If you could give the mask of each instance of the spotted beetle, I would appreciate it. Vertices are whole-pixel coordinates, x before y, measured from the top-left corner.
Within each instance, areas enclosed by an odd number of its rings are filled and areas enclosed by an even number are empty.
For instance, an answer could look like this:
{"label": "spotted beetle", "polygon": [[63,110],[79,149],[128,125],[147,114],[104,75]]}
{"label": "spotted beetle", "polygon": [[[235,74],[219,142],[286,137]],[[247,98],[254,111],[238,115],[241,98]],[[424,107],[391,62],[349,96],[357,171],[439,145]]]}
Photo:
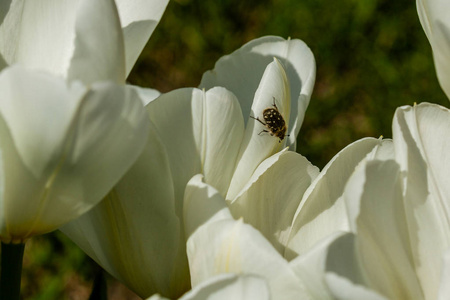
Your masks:
{"label": "spotted beetle", "polygon": [[265,129],[260,132],[259,135],[264,132],[268,132],[271,136],[275,136],[279,138],[279,144],[283,140],[285,136],[290,136],[285,134],[287,129],[285,121],[283,117],[279,111],[275,103],[275,99],[273,96],[273,107],[270,107],[263,110],[263,116],[264,122],[257,117],[249,116],[258,121],[268,129]]}

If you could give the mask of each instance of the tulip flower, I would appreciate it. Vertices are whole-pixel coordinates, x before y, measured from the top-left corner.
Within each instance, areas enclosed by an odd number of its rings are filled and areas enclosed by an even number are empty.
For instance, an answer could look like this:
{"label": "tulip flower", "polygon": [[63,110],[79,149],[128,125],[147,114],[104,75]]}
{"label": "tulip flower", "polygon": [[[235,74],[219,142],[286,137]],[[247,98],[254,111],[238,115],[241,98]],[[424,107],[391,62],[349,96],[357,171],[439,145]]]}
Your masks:
{"label": "tulip flower", "polygon": [[16,243],[23,242],[29,237],[51,231],[68,221],[77,217],[95,205],[119,179],[137,157],[145,142],[147,125],[146,118],[141,109],[141,102],[135,91],[129,88],[108,83],[97,83],[88,88],[77,82],[67,85],[63,80],[44,73],[34,72],[15,66],[3,70],[0,74],[0,112],[1,126],[0,137],[2,184],[2,191],[0,215],[0,239],[6,243]]}
{"label": "tulip flower", "polygon": [[1,116],[3,120],[2,147],[3,156],[2,171],[4,175],[0,236],[3,242],[22,242],[31,236],[48,232],[77,217],[99,202],[135,160],[145,144],[148,124],[144,112],[139,109],[138,95],[129,87],[117,86],[113,83],[123,84],[127,75],[164,11],[167,1],[147,1],[139,6],[129,1],[116,1],[103,0],[99,1],[48,2],[34,1],[11,1],[1,16],[0,35],[0,52],[4,67],[11,64],[1,73]]}
{"label": "tulip flower", "polygon": [[[293,146],[286,137],[281,143],[278,138],[270,135],[265,126],[253,118],[260,117],[263,110],[276,104],[287,124],[296,124],[291,117],[287,118],[290,100],[299,101],[296,97],[286,97],[293,94],[283,90],[291,85],[280,59],[272,60],[265,68],[252,105],[244,104],[231,91],[216,87],[209,90],[181,89],[163,95],[147,105],[149,115],[152,122],[147,146],[139,159],[105,199],[91,211],[65,226],[61,229],[106,270],[141,296],[146,297],[156,292],[166,297],[177,298],[190,289],[192,276],[189,272],[190,265],[186,256],[186,241],[188,236],[184,234],[187,221],[183,215],[183,197],[187,183],[195,174],[202,173],[206,184],[212,186],[224,200],[234,219],[242,218],[244,222],[253,226],[261,237],[277,254],[277,260],[286,264],[285,255],[292,261],[300,251],[288,247],[293,221],[303,195],[310,185],[320,176],[317,168],[300,155],[281,148],[285,145]],[[345,184],[345,176],[349,177],[361,159],[380,148],[385,142],[370,138],[358,142],[338,155],[324,173],[337,173],[340,166],[345,173],[339,173],[341,184]],[[199,224],[209,221],[199,205],[188,219]],[[272,39],[279,48],[281,40],[271,37],[249,44],[264,45],[273,51]],[[333,179],[322,175],[318,186],[326,188],[325,181]],[[301,41],[285,41],[286,45],[302,45]],[[224,60],[236,65],[232,56]],[[313,248],[319,239],[307,243]],[[221,78],[220,72],[215,72],[216,77]],[[300,264],[302,256],[294,261]],[[246,106],[249,114],[243,115]],[[299,99],[309,99],[306,94]],[[256,47],[249,47],[253,52]]]}
{"label": "tulip flower", "polygon": [[187,185],[184,202],[184,213],[186,236],[188,237],[187,246],[191,280],[194,289],[220,274],[251,274],[264,279],[267,283],[271,299],[333,299],[326,288],[318,291],[316,279],[323,276],[320,269],[315,267],[316,261],[314,257],[323,253],[323,248],[328,246],[329,242],[334,240],[336,236],[326,240],[312,249],[304,255],[288,262],[259,231],[249,225],[244,223],[242,219],[235,220],[219,192],[209,185],[204,183],[201,175],[195,175]]}
{"label": "tulip flower", "polygon": [[[4,70],[1,75],[1,116],[3,120],[2,147],[3,156],[2,173],[5,178],[2,201],[2,221],[0,235],[2,241],[21,242],[31,236],[53,230],[68,221],[80,215],[100,201],[136,159],[145,144],[148,124],[143,109],[139,109],[138,95],[128,87],[123,86],[126,77],[162,15],[168,0],[152,1],[115,1],[110,0],[90,1],[83,0],[59,2],[25,1],[9,1],[0,15],[0,52]],[[22,188],[17,188],[20,181]]]}
{"label": "tulip flower", "polygon": [[345,188],[344,197],[351,233],[341,236],[329,245],[326,261],[322,266],[326,273],[326,282],[331,292],[339,299],[363,299],[349,296],[363,290],[372,295],[366,299],[447,299],[449,295],[448,283],[450,271],[450,226],[448,222],[450,218],[449,208],[450,190],[447,180],[449,176],[450,164],[449,154],[450,136],[448,129],[450,125],[450,110],[437,105],[425,103],[413,107],[405,106],[397,109],[393,124],[393,138],[395,159],[383,160],[364,160],[350,178]]}
{"label": "tulip flower", "polygon": [[448,17],[450,10],[450,2],[443,0],[416,0],[417,8],[420,21],[427,37],[431,45],[438,79],[442,88],[450,100],[450,45],[448,41],[450,37],[450,21]]}
{"label": "tulip flower", "polygon": [[0,139],[1,161],[0,239],[2,243],[2,275],[0,299],[18,299],[20,290],[21,255],[14,255],[14,264],[8,255],[14,252],[12,244],[19,244],[17,253],[23,253],[23,243],[30,237],[57,229],[61,225],[79,216],[97,204],[128,169],[141,152],[145,144],[148,130],[148,121],[138,94],[143,92],[124,85],[127,76],[142,49],[159,20],[168,1],[116,1],[110,0],[88,1],[30,1],[12,0],[4,3],[0,12]]}
{"label": "tulip flower", "polygon": [[[148,120],[142,108],[142,102],[134,89],[128,87],[106,82],[93,83],[88,88],[77,81],[68,84],[64,79],[45,73],[27,70],[17,65],[3,69],[0,73],[0,135],[1,165],[0,238],[2,244],[2,275],[0,299],[18,299],[20,288],[20,270],[15,277],[11,275],[14,269],[21,270],[21,256],[13,260],[8,249],[12,247],[23,254],[24,242],[30,237],[49,232],[79,216],[97,204],[133,163],[143,148],[147,136]],[[15,247],[8,244],[21,244]]]}
{"label": "tulip flower", "polygon": [[[184,231],[183,208],[183,197],[187,182],[196,174],[203,174],[206,182],[215,188],[226,200],[234,216],[255,225],[276,246],[278,251],[284,251],[285,230],[289,225],[303,193],[318,173],[318,169],[300,155],[283,149],[287,146],[294,147],[292,138],[300,126],[304,111],[297,113],[306,108],[314,80],[315,68],[312,54],[303,42],[272,37],[267,37],[251,42],[216,65],[215,76],[225,82],[232,79],[230,69],[240,75],[245,72],[248,76],[247,87],[253,92],[251,96],[242,94],[243,84],[236,89],[237,95],[222,87],[215,87],[208,90],[182,89],[165,94],[147,105],[148,113],[152,123],[147,145],[139,159],[100,205],[85,215],[65,226],[61,229],[107,271],[144,298],[156,293],[166,297],[177,298],[191,288]],[[281,138],[271,135],[270,128],[257,120],[264,121],[263,111],[268,108],[277,110],[285,122],[287,136]],[[260,187],[265,187],[265,195],[260,194]],[[248,62],[239,64],[244,57]],[[225,67],[228,61],[232,69]]]}

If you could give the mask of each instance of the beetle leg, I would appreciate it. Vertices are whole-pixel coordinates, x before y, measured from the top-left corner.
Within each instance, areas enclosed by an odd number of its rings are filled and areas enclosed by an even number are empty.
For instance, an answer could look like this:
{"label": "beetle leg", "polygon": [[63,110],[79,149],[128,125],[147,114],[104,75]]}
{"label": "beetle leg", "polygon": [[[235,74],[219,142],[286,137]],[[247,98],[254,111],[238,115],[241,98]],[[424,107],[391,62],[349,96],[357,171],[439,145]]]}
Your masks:
{"label": "beetle leg", "polygon": [[275,102],[275,97],[273,97],[273,106],[278,110],[277,106]]}
{"label": "beetle leg", "polygon": [[263,122],[257,117],[256,118],[252,116],[249,117],[252,118],[258,121],[265,126],[267,125],[267,124]]}
{"label": "beetle leg", "polygon": [[260,134],[264,132],[269,133],[269,131],[267,130],[263,130],[257,135],[262,135]]}

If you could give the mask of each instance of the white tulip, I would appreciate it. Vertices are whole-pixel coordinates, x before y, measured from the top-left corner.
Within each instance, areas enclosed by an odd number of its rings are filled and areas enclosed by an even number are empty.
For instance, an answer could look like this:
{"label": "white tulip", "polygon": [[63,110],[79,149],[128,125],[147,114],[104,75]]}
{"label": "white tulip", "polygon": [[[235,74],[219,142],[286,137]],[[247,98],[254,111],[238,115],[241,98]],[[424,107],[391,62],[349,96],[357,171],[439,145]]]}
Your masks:
{"label": "white tulip", "polygon": [[375,299],[448,299],[448,282],[450,271],[449,257],[450,251],[450,188],[448,184],[450,165],[449,151],[450,147],[450,110],[437,105],[425,103],[413,107],[407,106],[397,109],[393,124],[393,135],[395,160],[364,160],[348,181],[344,192],[344,196],[350,229],[354,233],[340,237],[330,246],[327,259],[326,274],[328,287],[338,299],[350,299],[343,295],[351,295],[357,290],[370,290]]}
{"label": "white tulip", "polygon": [[[326,285],[321,278],[325,268],[315,270],[304,257],[323,257],[324,252],[339,230],[350,230],[342,199],[345,183],[360,162],[366,158],[392,158],[392,142],[370,138],[357,141],[339,153],[321,173],[299,154],[287,151],[284,146],[295,147],[295,142],[287,138],[282,140],[263,131],[268,129],[252,117],[262,118],[262,110],[273,107],[274,102],[288,125],[286,133],[293,136],[299,128],[312,88],[313,79],[300,74],[314,74],[314,68],[299,70],[302,62],[306,66],[314,66],[314,62],[301,57],[307,49],[301,41],[286,41],[270,36],[250,43],[230,56],[219,61],[214,72],[205,74],[202,84],[208,82],[234,89],[235,94],[224,88],[215,87],[208,90],[182,89],[165,94],[146,105],[152,124],[146,148],[137,162],[101,204],[80,218],[63,227],[63,231],[87,253],[110,273],[144,298],[157,292],[165,297],[177,298],[187,291],[223,272],[239,272],[240,267],[267,279],[272,294],[295,298],[299,295],[311,295],[312,299],[333,299],[326,288],[319,293],[310,287]],[[246,259],[262,255],[267,264],[243,264],[243,258],[230,259],[217,273],[212,263],[204,263],[201,257],[223,253],[229,243],[220,243],[237,227],[236,240],[244,243],[256,239],[262,253],[255,249],[245,252]],[[211,215],[221,216],[224,210],[230,226],[212,226]],[[215,234],[196,235],[200,241],[190,236],[195,229],[207,223],[205,231],[213,230]],[[208,205],[198,205],[187,211],[182,198],[194,201],[207,201]],[[270,278],[269,266],[271,261],[282,279]],[[186,184],[195,174],[203,174],[203,180],[192,179],[191,189],[186,190]],[[288,57],[273,59],[274,52],[289,53]],[[294,49],[298,50],[299,56],[292,63],[289,57],[296,57]],[[248,75],[248,81],[243,81],[242,74]],[[291,67],[286,73],[283,64]],[[330,206],[334,208],[322,214]],[[319,264],[319,258],[311,261]],[[245,90],[246,83],[251,93]],[[295,85],[295,96],[291,91]]]}
{"label": "white tulip", "polygon": [[160,18],[169,0],[136,1],[90,0],[69,1],[13,0],[1,4],[0,19],[0,83],[1,154],[0,237],[3,242],[23,242],[31,236],[48,232],[79,216],[97,204],[128,169],[139,155],[145,145],[148,132],[148,120],[140,99],[134,87],[125,86],[125,79]]}
{"label": "white tulip", "polygon": [[[319,172],[301,155],[282,149],[294,143],[296,133],[300,127],[314,81],[315,67],[313,56],[304,43],[298,40],[285,40],[274,37],[266,37],[253,41],[227,58],[219,61],[214,72],[218,79],[231,78],[225,61],[233,66],[244,57],[249,61],[239,65],[243,70],[233,69],[239,77],[244,73],[248,75],[246,84],[252,94],[246,98],[239,90],[244,91],[241,86],[235,94],[222,87],[214,87],[207,91],[189,88],[177,90],[163,95],[146,106],[152,123],[147,145],[140,158],[104,201],[92,211],[62,228],[65,233],[111,274],[123,282],[143,298],[156,293],[175,299],[191,288],[186,249],[186,238],[184,234],[183,199],[187,182],[196,174],[204,174],[205,182],[214,187],[226,201],[235,218],[243,217],[245,221],[256,227],[282,254],[286,243],[286,234],[303,193]],[[274,103],[286,123],[288,137],[281,139],[270,134],[269,128],[251,117],[263,119],[263,110],[275,107]],[[291,86],[297,94],[292,97]],[[287,74],[283,65],[289,66]]]}
{"label": "white tulip", "polygon": [[[195,228],[210,221],[210,216],[226,207],[229,224],[241,224],[243,243],[247,234],[250,242],[255,235],[263,254],[278,269],[286,280],[271,278],[268,282],[272,294],[288,293],[289,297],[310,294],[319,299],[332,299],[326,288],[323,292],[311,291],[309,287],[320,283],[320,275],[301,257],[312,256],[332,241],[326,236],[344,228],[332,225],[341,217],[346,218],[345,210],[338,209],[341,214],[327,222],[327,214],[320,216],[312,203],[320,200],[320,195],[326,195],[319,207],[327,207],[324,202],[339,202],[347,179],[361,160],[368,156],[391,157],[391,142],[371,138],[358,141],[338,154],[319,176],[319,170],[300,155],[282,148],[295,145],[287,137],[280,142],[279,138],[264,131],[268,129],[252,117],[262,118],[262,110],[273,107],[274,100],[288,126],[287,133],[294,135],[304,112],[300,107],[306,108],[310,87],[293,83],[303,74],[314,74],[314,69],[305,69],[297,73],[293,67],[287,74],[280,59],[269,58],[262,54],[277,50],[295,57],[295,49],[299,49],[299,62],[306,49],[301,41],[285,41],[278,38],[270,37],[252,42],[247,45],[216,65],[216,71],[204,76],[233,79],[230,74],[219,70],[234,70],[239,77],[243,73],[250,75],[248,85],[254,92],[253,96],[245,98],[245,88],[234,88],[238,96],[224,88],[217,87],[206,90],[186,88],[167,93],[146,105],[152,122],[147,145],[140,158],[102,203],[86,214],[62,228],[65,233],[111,274],[144,298],[157,292],[165,297],[177,298],[190,289],[212,278],[217,273],[202,269],[203,263],[186,258],[186,241]],[[191,191],[204,189],[205,193],[191,196],[185,186],[195,174],[203,174],[203,183],[193,184]],[[198,205],[184,213],[183,197],[194,201],[208,198],[209,206]],[[305,248],[299,249],[298,237],[304,234],[305,221],[312,221],[308,228],[318,235],[305,235]],[[210,239],[201,238],[200,244],[206,256],[212,246],[213,236],[207,235]],[[260,268],[257,274],[270,273],[263,265],[247,265],[249,273],[254,275],[254,267]],[[255,75],[245,69],[261,70],[260,61],[266,64],[254,88]],[[217,234],[224,239],[228,233],[217,228]],[[285,66],[301,66],[286,59]],[[297,92],[295,98],[289,90],[294,85]],[[301,83],[314,82],[309,77],[302,79]],[[310,279],[301,276],[308,269]],[[292,111],[292,101],[296,102],[297,108]],[[242,66],[242,73],[235,70],[237,66]],[[246,257],[256,254],[248,250]],[[314,222],[315,217],[322,218],[320,222]],[[303,287],[293,286],[306,282]],[[304,65],[314,66],[313,61]],[[247,224],[232,219],[241,219]],[[205,268],[213,267],[208,263]]]}

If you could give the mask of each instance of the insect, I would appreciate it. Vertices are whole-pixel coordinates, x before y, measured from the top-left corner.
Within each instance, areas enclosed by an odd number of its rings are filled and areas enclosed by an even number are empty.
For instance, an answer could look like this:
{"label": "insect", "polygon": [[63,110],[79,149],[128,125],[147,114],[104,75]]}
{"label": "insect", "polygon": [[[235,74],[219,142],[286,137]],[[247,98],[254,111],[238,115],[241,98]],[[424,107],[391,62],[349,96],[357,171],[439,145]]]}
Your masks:
{"label": "insect", "polygon": [[285,134],[287,129],[285,121],[283,117],[279,111],[275,103],[275,98],[273,98],[273,107],[270,107],[263,110],[263,116],[264,122],[257,117],[249,116],[258,121],[266,127],[267,129],[262,130],[259,135],[264,132],[268,132],[271,136],[275,136],[279,138],[279,144],[283,140],[285,136],[290,136]]}

